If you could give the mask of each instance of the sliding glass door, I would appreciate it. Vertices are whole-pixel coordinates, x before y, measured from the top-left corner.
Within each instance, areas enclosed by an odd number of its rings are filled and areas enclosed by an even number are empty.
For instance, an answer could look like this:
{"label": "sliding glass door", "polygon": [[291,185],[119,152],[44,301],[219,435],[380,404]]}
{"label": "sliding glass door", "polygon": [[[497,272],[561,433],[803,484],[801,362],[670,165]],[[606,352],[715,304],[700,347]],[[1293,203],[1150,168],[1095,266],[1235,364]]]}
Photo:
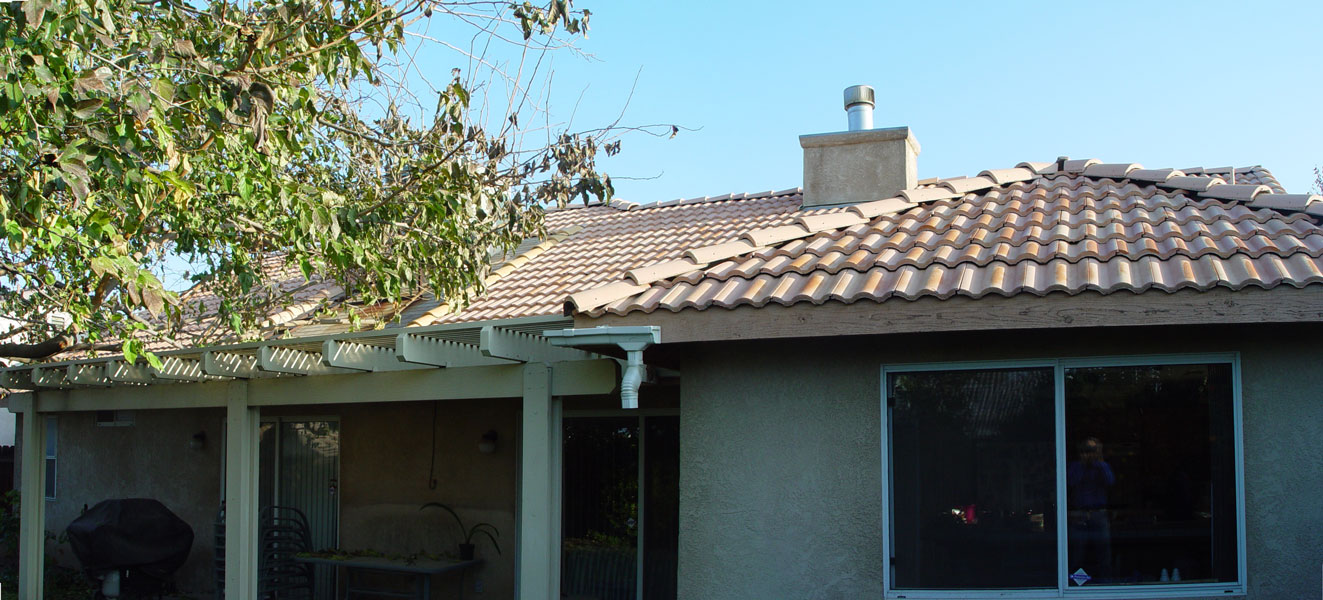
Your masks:
{"label": "sliding glass door", "polygon": [[677,416],[566,416],[562,423],[562,530],[561,583],[562,597],[584,600],[669,600],[675,598],[677,561],[679,425]]}

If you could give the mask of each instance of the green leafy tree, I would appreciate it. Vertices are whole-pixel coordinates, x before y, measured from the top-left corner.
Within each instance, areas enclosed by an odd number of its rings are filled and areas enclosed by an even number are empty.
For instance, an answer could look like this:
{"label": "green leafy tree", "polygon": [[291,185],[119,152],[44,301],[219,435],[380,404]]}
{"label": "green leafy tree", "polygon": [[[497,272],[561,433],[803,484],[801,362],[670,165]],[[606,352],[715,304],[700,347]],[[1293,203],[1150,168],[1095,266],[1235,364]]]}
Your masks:
{"label": "green leafy tree", "polygon": [[[0,337],[0,356],[36,359],[74,348],[142,353],[145,339],[170,339],[183,323],[216,314],[219,338],[252,338],[264,317],[290,297],[270,282],[273,259],[313,280],[328,277],[365,302],[394,301],[425,290],[459,303],[480,286],[490,253],[541,233],[543,207],[611,194],[610,181],[595,169],[595,156],[620,148],[611,128],[575,133],[559,130],[549,119],[535,128],[520,125],[546,114],[537,100],[546,52],[574,50],[573,39],[587,30],[589,13],[560,0],[537,6],[529,3],[353,0],[31,0],[0,5],[0,315],[20,324]],[[158,275],[171,265],[187,264],[192,281],[220,299],[217,306],[192,306],[163,285]],[[429,47],[454,50],[460,67],[420,64]],[[469,28],[461,44],[418,32],[440,18],[446,31]],[[488,48],[512,44],[523,61],[496,62]]]}

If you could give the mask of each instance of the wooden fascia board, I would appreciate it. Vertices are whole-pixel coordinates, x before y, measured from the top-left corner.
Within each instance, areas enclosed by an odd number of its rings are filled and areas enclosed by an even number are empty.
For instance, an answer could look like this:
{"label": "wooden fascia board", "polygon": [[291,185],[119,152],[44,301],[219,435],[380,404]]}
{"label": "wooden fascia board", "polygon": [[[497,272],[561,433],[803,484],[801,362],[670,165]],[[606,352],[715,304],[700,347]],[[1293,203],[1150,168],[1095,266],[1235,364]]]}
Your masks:
{"label": "wooden fascia board", "polygon": [[669,343],[937,332],[1136,326],[1323,322],[1323,285],[1302,288],[1189,290],[1172,293],[1153,291],[1144,293],[1118,292],[1106,295],[1090,292],[1078,295],[1052,294],[1042,297],[1025,294],[1010,297],[992,296],[975,299],[959,296],[948,299],[924,298],[913,301],[894,299],[883,302],[840,303],[752,306],[723,309],[665,311],[596,317],[576,316],[576,328],[603,326],[660,325]]}

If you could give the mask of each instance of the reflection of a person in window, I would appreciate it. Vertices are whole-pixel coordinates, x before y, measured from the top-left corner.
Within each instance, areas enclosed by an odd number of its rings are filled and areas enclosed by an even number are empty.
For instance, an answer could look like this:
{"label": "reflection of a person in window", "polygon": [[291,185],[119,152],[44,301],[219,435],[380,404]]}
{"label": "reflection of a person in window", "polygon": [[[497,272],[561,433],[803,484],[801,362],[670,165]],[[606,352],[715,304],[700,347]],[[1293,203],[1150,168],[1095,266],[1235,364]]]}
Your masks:
{"label": "reflection of a person in window", "polygon": [[1070,525],[1069,535],[1071,572],[1081,567],[1096,580],[1110,579],[1111,550],[1110,545],[1110,524],[1107,512],[1108,490],[1115,482],[1115,477],[1111,468],[1103,458],[1102,444],[1097,438],[1089,437],[1078,445],[1078,459],[1068,464],[1067,473]]}

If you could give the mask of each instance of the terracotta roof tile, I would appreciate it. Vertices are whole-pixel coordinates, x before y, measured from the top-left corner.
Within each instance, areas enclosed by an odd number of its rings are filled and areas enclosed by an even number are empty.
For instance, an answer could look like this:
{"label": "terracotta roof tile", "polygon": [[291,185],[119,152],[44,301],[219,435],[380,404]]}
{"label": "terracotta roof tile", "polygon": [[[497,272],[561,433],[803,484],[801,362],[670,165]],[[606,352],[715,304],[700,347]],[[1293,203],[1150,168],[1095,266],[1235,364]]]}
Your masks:
{"label": "terracotta roof tile", "polygon": [[[1138,165],[1066,160],[1063,175],[1036,176],[946,199],[926,197],[927,189],[960,189],[962,179],[942,180],[938,187],[910,192],[927,203],[871,217],[868,222],[767,244],[744,255],[718,259],[702,270],[654,282],[646,291],[584,311],[590,315],[779,304],[872,301],[934,297],[1100,292],[1259,287],[1298,286],[1323,283],[1323,227],[1300,211],[1323,205],[1318,197],[1275,194],[1270,174],[1260,168],[1237,169],[1237,184],[1225,183],[1217,171],[1188,175],[1191,170],[1140,170]],[[1144,177],[1138,182],[1125,178],[1134,172]]]}

